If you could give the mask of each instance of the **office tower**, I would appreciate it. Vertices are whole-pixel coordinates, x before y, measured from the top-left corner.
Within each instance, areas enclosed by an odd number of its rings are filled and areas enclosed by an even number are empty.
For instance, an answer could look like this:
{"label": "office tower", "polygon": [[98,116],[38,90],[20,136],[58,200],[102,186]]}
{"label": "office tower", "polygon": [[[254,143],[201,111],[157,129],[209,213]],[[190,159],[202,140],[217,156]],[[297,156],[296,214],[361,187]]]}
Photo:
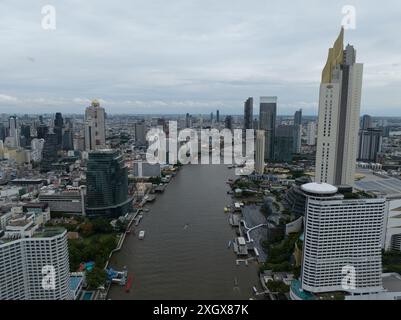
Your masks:
{"label": "office tower", "polygon": [[49,127],[43,124],[40,124],[37,128],[37,138],[40,139],[45,139],[46,136],[49,132]]}
{"label": "office tower", "polygon": [[312,146],[316,145],[316,123],[314,122],[309,122],[307,126],[307,145]]}
{"label": "office tower", "polygon": [[64,121],[61,113],[59,112],[57,112],[55,116],[54,124],[54,128],[53,130],[57,137],[57,142],[58,148],[61,148],[62,144],[63,133],[63,129]]}
{"label": "office tower", "polygon": [[244,129],[253,129],[253,99],[254,98],[250,97],[245,101],[244,106]]}
{"label": "office tower", "polygon": [[[337,194],[337,188],[328,184],[309,183],[301,187],[307,197],[302,266],[302,290],[314,293],[337,292],[367,293],[382,291],[382,268],[381,253],[386,207],[386,200],[381,198],[350,200],[345,200],[343,195]],[[342,286],[342,280],[350,271],[350,267],[355,269],[355,289],[347,289]],[[345,267],[347,272],[343,272]]]}
{"label": "office tower", "polygon": [[302,123],[302,109],[301,109],[297,111],[296,111],[294,115],[294,125],[300,125],[301,127]]}
{"label": "office tower", "polygon": [[185,124],[186,128],[190,128],[191,126],[191,118],[189,113],[187,113],[186,116],[185,120]]}
{"label": "office tower", "polygon": [[43,124],[43,117],[41,114],[39,117],[39,123],[42,124]]}
{"label": "office tower", "polygon": [[213,112],[211,112],[210,117],[210,122],[213,123],[213,119],[214,115],[213,117]]}
{"label": "office tower", "polygon": [[22,147],[25,147],[30,145],[31,143],[31,127],[28,125],[21,125],[21,132],[20,143]]}
{"label": "office tower", "polygon": [[141,146],[145,146],[147,142],[146,139],[146,125],[144,121],[140,121],[142,122],[135,123],[135,140],[136,144]]}
{"label": "office tower", "polygon": [[67,151],[72,150],[74,149],[73,140],[73,133],[72,129],[68,129],[70,128],[64,130],[62,140],[62,146],[63,150]]}
{"label": "office tower", "polygon": [[132,198],[128,197],[128,172],[122,156],[118,151],[109,149],[94,151],[89,153],[89,158],[87,164],[87,171],[86,175],[87,181],[87,192],[86,215],[93,217],[117,217],[132,211]]}
{"label": "office tower", "polygon": [[381,152],[382,147],[383,129],[369,128],[364,130],[360,130],[359,135],[359,145],[358,160],[368,162],[376,162],[377,154]]}
{"label": "office tower", "polygon": [[42,159],[42,154],[45,141],[44,139],[40,139],[34,138],[31,142],[31,158],[33,162],[40,162]]}
{"label": "office tower", "polygon": [[[5,241],[0,243],[0,300],[64,300],[71,299],[70,293],[69,260],[67,238],[67,233],[65,229],[48,229],[31,237]],[[54,287],[43,287],[43,281],[49,273],[49,268],[54,268]],[[18,223],[14,228],[18,228]]]}
{"label": "office tower", "polygon": [[4,142],[5,139],[7,135],[6,134],[6,128],[5,128],[3,123],[0,123],[0,140]]}
{"label": "office tower", "polygon": [[73,150],[74,150],[74,141],[73,143],[74,134],[73,123],[71,118],[66,118],[65,120],[62,138],[62,149],[66,151]]}
{"label": "office tower", "polygon": [[274,160],[274,153],[275,131],[276,124],[277,102],[277,97],[260,97],[260,106],[259,125],[259,129],[265,131],[265,160]]}
{"label": "office tower", "polygon": [[101,149],[105,148],[106,144],[106,139],[105,116],[105,112],[104,108],[102,108],[97,100],[93,100],[91,106],[87,107],[85,113],[85,147],[87,151]]}
{"label": "office tower", "polygon": [[52,170],[52,164],[56,162],[57,162],[58,144],[57,135],[54,133],[50,133],[46,135],[42,153],[41,170],[43,172],[47,172]]}
{"label": "office tower", "polygon": [[356,63],[356,52],[353,46],[349,45],[344,49],[343,45],[344,29],[342,29],[339,36],[334,45],[329,51],[328,59],[323,71],[320,88],[316,166],[315,180],[318,182],[324,182],[336,185],[353,185],[357,154],[358,136],[360,116],[360,110],[363,68],[363,64]]}
{"label": "office tower", "polygon": [[362,117],[361,124],[361,128],[359,129],[363,130],[366,130],[370,128],[372,128],[372,119],[370,115],[365,115]]}
{"label": "office tower", "polygon": [[225,128],[229,129],[230,130],[234,129],[233,128],[233,121],[232,116],[228,115],[227,117],[226,115],[225,122]]}
{"label": "office tower", "polygon": [[20,145],[20,137],[18,125],[18,118],[15,116],[10,116],[9,119],[9,135],[12,147],[19,147]]}
{"label": "office tower", "polygon": [[277,161],[288,162],[292,161],[293,155],[295,153],[296,145],[296,140],[298,136],[297,133],[299,126],[291,125],[280,125],[276,128],[275,141],[275,155],[274,159]]}
{"label": "office tower", "polygon": [[261,130],[257,130],[256,132],[256,136],[255,157],[255,172],[260,175],[264,174],[264,158],[265,150],[264,152],[265,146],[265,132]]}
{"label": "office tower", "polygon": [[219,123],[220,121],[220,117],[219,110],[217,110],[216,113],[216,122]]}

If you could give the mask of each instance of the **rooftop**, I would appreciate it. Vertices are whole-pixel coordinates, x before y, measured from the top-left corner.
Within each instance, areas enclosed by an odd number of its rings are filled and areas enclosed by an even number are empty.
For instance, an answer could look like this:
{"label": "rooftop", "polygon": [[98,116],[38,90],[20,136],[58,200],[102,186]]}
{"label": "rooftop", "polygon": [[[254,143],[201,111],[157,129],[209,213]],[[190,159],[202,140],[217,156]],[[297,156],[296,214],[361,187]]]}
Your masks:
{"label": "rooftop", "polygon": [[334,194],[338,192],[338,188],[329,184],[325,183],[309,183],[301,186],[301,189],[306,192],[314,194],[327,195],[329,195]]}

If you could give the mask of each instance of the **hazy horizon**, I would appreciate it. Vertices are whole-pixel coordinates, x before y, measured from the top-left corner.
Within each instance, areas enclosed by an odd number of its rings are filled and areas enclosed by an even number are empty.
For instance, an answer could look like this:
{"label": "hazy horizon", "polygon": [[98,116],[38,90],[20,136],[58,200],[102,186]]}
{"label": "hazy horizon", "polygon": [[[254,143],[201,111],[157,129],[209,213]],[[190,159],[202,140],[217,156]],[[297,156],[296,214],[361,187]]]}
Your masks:
{"label": "hazy horizon", "polygon": [[356,10],[356,29],[346,30],[346,42],[354,45],[357,51],[357,61],[364,63],[364,74],[361,115],[366,113],[375,116],[390,116],[399,114],[401,99],[401,39],[398,35],[401,25],[399,18],[401,3],[394,0],[388,1],[384,7],[373,1],[333,1],[328,3],[315,0],[303,1],[241,1],[181,0],[169,1],[155,0],[148,2],[122,0],[118,4],[103,0],[74,1],[53,3],[56,13],[56,30],[45,30],[41,27],[43,2],[5,0],[0,3],[0,42],[4,48],[0,53],[0,113],[53,113],[58,112],[82,113],[92,99],[97,98],[109,114],[148,114],[209,113],[218,109],[225,114],[242,114],[244,101],[250,96],[254,96],[254,111],[258,112],[259,96],[278,96],[278,114],[291,114],[302,107],[304,115],[316,115],[321,73],[327,58],[328,50],[338,35],[343,17],[342,9],[344,5],[354,5]]}

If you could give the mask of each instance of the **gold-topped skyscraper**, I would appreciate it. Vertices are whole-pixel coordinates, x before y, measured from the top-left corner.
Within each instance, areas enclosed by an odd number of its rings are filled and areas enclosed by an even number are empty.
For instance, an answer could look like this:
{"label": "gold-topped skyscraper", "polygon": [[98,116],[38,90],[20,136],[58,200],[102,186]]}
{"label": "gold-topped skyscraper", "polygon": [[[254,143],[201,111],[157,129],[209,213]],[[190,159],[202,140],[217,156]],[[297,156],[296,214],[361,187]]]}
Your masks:
{"label": "gold-topped skyscraper", "polygon": [[356,62],[356,51],[353,46],[347,45],[344,50],[344,29],[342,28],[340,33],[332,48],[329,49],[328,59],[322,73],[322,79],[320,87],[316,165],[315,178],[316,182],[327,183],[334,185],[348,185],[353,186],[354,180],[357,150],[362,84],[363,64]]}

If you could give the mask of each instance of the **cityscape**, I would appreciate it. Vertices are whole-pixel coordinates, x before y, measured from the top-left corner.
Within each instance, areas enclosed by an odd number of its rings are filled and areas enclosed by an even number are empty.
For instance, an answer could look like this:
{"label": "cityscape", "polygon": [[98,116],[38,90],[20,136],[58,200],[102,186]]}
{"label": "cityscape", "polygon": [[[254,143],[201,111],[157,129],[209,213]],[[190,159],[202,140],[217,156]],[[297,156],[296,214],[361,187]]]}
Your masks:
{"label": "cityscape", "polygon": [[[325,26],[324,36],[315,43],[311,33],[302,41],[315,45],[321,56],[316,63],[315,79],[305,85],[313,102],[292,102],[289,97],[297,90],[278,79],[277,85],[256,86],[243,95],[241,67],[237,75],[222,72],[231,85],[200,82],[190,88],[172,76],[161,79],[155,71],[162,66],[132,57],[132,62],[150,70],[142,83],[127,94],[120,91],[127,84],[110,73],[110,86],[78,77],[69,84],[59,82],[68,68],[61,63],[52,78],[47,70],[28,86],[22,76],[32,68],[13,76],[3,55],[4,70],[0,79],[0,300],[209,300],[250,301],[389,300],[401,300],[401,119],[399,93],[394,86],[378,85],[383,92],[395,91],[374,101],[374,81],[383,81],[383,75],[397,74],[399,65],[393,61],[394,73],[374,73],[363,49],[366,35],[355,26],[358,8],[338,2],[337,24]],[[65,33],[63,15],[56,5],[43,6],[37,25],[53,37]],[[206,90],[221,91],[222,100],[191,101],[162,102],[162,92],[189,94]],[[87,93],[85,98],[68,99],[26,98],[47,92],[48,96],[74,91],[77,86]],[[166,309],[164,313],[184,316],[192,310]],[[93,65],[82,50],[82,60],[89,64],[85,72],[93,72]],[[94,64],[107,76],[102,58]],[[95,46],[95,50],[107,55],[109,48]],[[23,52],[31,64],[40,59]],[[204,60],[194,61],[200,74]],[[13,11],[11,1],[5,1],[4,8]],[[205,33],[197,41],[212,41]],[[391,100],[395,107],[386,109],[385,101]],[[120,96],[130,108],[121,109]],[[263,79],[249,80],[248,88]],[[175,55],[167,46],[165,56]],[[288,52],[288,61],[298,55]],[[294,79],[302,79],[294,68]],[[14,34],[11,26],[4,34]],[[0,32],[0,42],[8,43]],[[231,10],[242,10],[246,3]],[[231,37],[229,29],[222,37]],[[306,58],[312,49],[304,49]]]}

